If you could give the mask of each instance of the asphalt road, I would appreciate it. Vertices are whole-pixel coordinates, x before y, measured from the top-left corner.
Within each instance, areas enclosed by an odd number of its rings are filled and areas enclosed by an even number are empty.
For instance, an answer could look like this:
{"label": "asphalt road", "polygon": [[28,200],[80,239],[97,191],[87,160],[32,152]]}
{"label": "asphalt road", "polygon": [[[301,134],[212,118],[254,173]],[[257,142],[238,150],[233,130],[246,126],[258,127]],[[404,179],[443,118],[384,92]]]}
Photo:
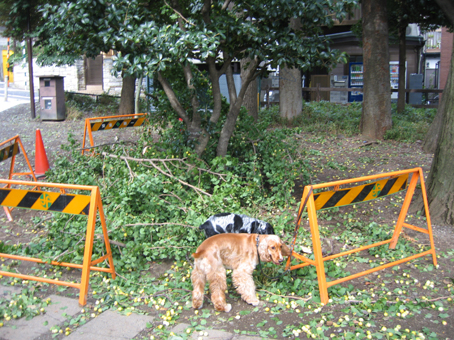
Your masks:
{"label": "asphalt road", "polygon": [[[13,88],[12,89],[11,84],[7,92],[8,99],[21,100],[29,100],[30,96],[30,94],[29,90],[25,90]],[[0,99],[4,100],[5,90],[5,82],[0,82]],[[36,92],[35,90],[35,100],[37,99],[39,95],[37,90]]]}

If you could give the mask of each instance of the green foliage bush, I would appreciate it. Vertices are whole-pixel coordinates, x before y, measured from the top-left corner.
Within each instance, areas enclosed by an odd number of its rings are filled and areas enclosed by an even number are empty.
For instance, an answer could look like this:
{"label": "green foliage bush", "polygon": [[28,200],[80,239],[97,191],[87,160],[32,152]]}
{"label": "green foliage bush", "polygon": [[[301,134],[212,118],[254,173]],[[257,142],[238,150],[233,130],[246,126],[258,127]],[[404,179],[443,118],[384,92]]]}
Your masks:
{"label": "green foliage bush", "polygon": [[[230,140],[228,156],[221,158],[215,157],[216,142],[226,114],[226,104],[219,125],[209,127],[211,140],[206,151],[199,158],[194,154],[192,142],[188,138],[186,127],[163,101],[155,107],[159,109],[150,116],[150,125],[143,128],[143,132],[136,145],[113,145],[97,149],[97,155],[93,157],[81,156],[79,147],[71,135],[65,148],[68,156],[60,156],[48,174],[49,182],[100,186],[110,239],[119,244],[113,246],[116,266],[121,270],[134,270],[142,268],[149,261],[173,258],[179,260],[185,259],[203,241],[203,234],[197,228],[210,215],[222,212],[245,213],[271,222],[278,233],[292,234],[296,202],[292,196],[296,178],[308,183],[308,167],[305,150],[300,150],[293,136],[303,131],[332,133],[349,135],[357,133],[360,116],[360,104],[341,106],[324,102],[305,104],[302,115],[294,122],[282,122],[276,107],[261,111],[257,122],[243,109],[239,116],[235,132]],[[59,214],[56,218],[47,223],[48,232],[46,236],[31,243],[21,251],[47,258],[70,262],[81,262],[83,255],[86,217]],[[434,114],[408,108],[404,113],[393,118],[402,125],[427,123]],[[85,98],[74,97],[71,101],[82,108],[87,109],[96,104]],[[102,240],[96,237],[94,249],[96,255],[101,255],[103,249]],[[397,131],[395,138],[403,138],[403,132]],[[156,131],[160,133],[156,142]]]}
{"label": "green foliage bush", "polygon": [[404,111],[398,114],[396,105],[392,105],[392,113],[393,127],[385,133],[385,139],[388,139],[405,142],[414,142],[417,140],[424,140],[430,125],[434,118],[436,113],[436,109],[413,108],[410,106],[406,106]]}
{"label": "green foliage bush", "polygon": [[[335,135],[342,134],[348,137],[356,135],[360,133],[359,127],[362,113],[362,103],[354,102],[347,105],[343,105],[323,101],[319,102],[310,102],[304,103],[301,115],[294,120],[291,124],[294,126],[299,126],[304,131],[314,133],[323,133]],[[418,140],[424,139],[430,125],[436,113],[435,109],[412,108],[411,106],[406,106],[404,112],[398,114],[396,105],[392,104],[392,114],[393,127],[385,133],[384,139],[406,142],[414,142]]]}
{"label": "green foliage bush", "polygon": [[[261,111],[261,118],[256,124],[246,111],[241,111],[237,128],[229,146],[229,156],[222,158],[213,157],[215,142],[200,159],[192,151],[192,145],[186,141],[186,127],[177,118],[168,122],[160,130],[160,140],[156,142],[154,132],[157,125],[145,127],[142,135],[135,146],[116,145],[97,149],[97,155],[93,157],[81,156],[79,147],[71,135],[65,147],[71,156],[57,158],[46,179],[51,182],[90,185],[96,185],[100,188],[110,239],[123,245],[112,246],[117,270],[134,270],[142,268],[149,261],[173,258],[179,260],[184,259],[204,240],[204,235],[198,228],[209,215],[222,212],[244,213],[267,220],[280,232],[286,227],[293,228],[290,207],[297,205],[292,195],[296,177],[307,178],[308,174],[303,151],[297,149],[297,144],[292,141],[294,130],[287,128],[267,129],[273,120],[273,111]],[[39,252],[50,260],[69,249],[59,260],[71,262],[82,260],[84,244],[83,239],[86,226],[86,218],[60,214],[48,224],[48,235],[37,241],[39,248],[28,247],[27,252]],[[95,238],[94,252],[97,256],[102,254],[103,246],[101,239]],[[272,216],[273,209],[287,212],[279,216]],[[213,141],[217,138],[218,130],[214,127],[211,132]],[[97,235],[102,233],[98,225]]]}
{"label": "green foliage bush", "polygon": [[119,98],[105,94],[99,95],[96,99],[88,95],[82,95],[74,93],[66,92],[65,95],[65,102],[67,113],[68,119],[81,119],[85,114],[89,113],[95,116],[100,116],[112,114],[118,114]]}
{"label": "green foliage bush", "polygon": [[303,130],[303,131],[315,133],[324,133],[336,135],[339,134],[343,134],[349,137],[355,135],[359,134],[359,124],[361,117],[361,103],[355,102],[348,105],[341,105],[323,101],[319,102],[310,102],[304,103],[301,116],[297,118],[297,123]]}

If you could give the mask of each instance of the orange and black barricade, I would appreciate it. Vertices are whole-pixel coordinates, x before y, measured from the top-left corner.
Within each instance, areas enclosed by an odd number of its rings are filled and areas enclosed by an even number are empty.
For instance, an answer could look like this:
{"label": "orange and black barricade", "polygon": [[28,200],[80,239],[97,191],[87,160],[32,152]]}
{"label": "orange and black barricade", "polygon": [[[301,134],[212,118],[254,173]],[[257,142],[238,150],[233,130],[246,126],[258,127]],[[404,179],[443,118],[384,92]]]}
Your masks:
{"label": "orange and black barricade", "polygon": [[[8,178],[10,180],[15,176],[30,176],[32,180],[37,181],[37,180],[32,167],[26,153],[20,138],[19,135],[17,135],[5,141],[0,143],[0,162],[4,161],[11,158],[11,162],[10,167]],[[28,172],[14,172],[16,156],[22,151],[24,157],[30,171]],[[3,207],[9,221],[12,221],[11,209],[5,206]],[[11,186],[7,185],[5,187],[9,188]]]}
{"label": "orange and black barricade", "polygon": [[[80,283],[69,282],[22,274],[12,272],[0,271],[0,275],[20,278],[24,280],[38,281],[71,287],[79,289],[79,305],[86,305],[90,271],[98,271],[110,273],[113,279],[116,277],[113,260],[99,188],[95,186],[88,186],[50,183],[39,183],[40,190],[28,190],[23,188],[37,186],[34,182],[8,180],[0,180],[6,186],[0,189],[0,205],[4,206],[30,209],[34,210],[58,212],[76,215],[86,215],[88,219],[85,240],[83,263],[78,264],[54,261],[47,262],[38,258],[0,253],[0,257],[18,260],[35,262],[81,269],[82,271]],[[106,251],[105,255],[97,259],[92,259],[94,236],[97,216],[99,216]],[[66,193],[66,190],[75,190],[89,193],[87,195]],[[108,268],[99,267],[95,265],[107,260]],[[42,188],[59,189],[59,192],[53,191],[43,191]],[[21,187],[21,189],[10,188],[13,184]]]}
{"label": "orange and black barricade", "polygon": [[[328,288],[334,285],[350,280],[424,256],[431,255],[433,264],[437,265],[436,255],[426,192],[423,175],[421,168],[411,169],[331,182],[305,186],[298,214],[297,226],[295,230],[295,236],[291,245],[292,253],[287,262],[287,269],[293,270],[310,265],[316,266],[321,302],[325,304],[329,301]],[[406,190],[406,193],[392,238],[379,242],[340,253],[323,257],[316,211],[324,209],[368,201]],[[324,262],[340,257],[383,245],[389,244],[389,249],[394,249],[399,239],[402,228],[406,228],[429,235],[430,249],[401,259],[378,266],[374,268],[332,281],[326,281]],[[314,259],[310,259],[293,251],[298,229],[301,223],[301,215],[306,203],[310,229],[311,230]],[[421,187],[427,224],[426,228],[411,225],[405,222],[409,207],[418,181]],[[339,190],[340,186],[360,182],[368,182],[365,184]],[[333,186],[334,190],[314,193],[314,190],[328,188]],[[295,265],[291,265],[292,256],[301,262]]]}
{"label": "orange and black barricade", "polygon": [[[82,145],[82,153],[83,155],[88,148],[85,148],[86,137],[88,136],[91,148],[95,146],[94,143],[92,132],[98,131],[102,131],[114,129],[120,129],[130,127],[136,127],[141,126],[144,124],[146,117],[146,113],[141,113],[139,114],[121,115],[101,117],[87,118],[85,121],[83,142]],[[94,151],[91,153],[94,154]]]}

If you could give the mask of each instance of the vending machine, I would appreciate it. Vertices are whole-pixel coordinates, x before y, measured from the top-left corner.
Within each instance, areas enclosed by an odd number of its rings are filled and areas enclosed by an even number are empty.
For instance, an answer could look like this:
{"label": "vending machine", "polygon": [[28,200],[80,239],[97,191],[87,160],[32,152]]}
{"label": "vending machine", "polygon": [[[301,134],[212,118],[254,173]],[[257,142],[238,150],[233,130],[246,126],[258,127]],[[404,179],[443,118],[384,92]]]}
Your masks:
{"label": "vending machine", "polygon": [[[349,88],[363,88],[364,83],[363,76],[363,62],[351,62],[349,65]],[[362,91],[351,91],[348,95],[348,102],[363,102],[363,95]]]}
{"label": "vending machine", "polygon": [[[390,81],[391,89],[398,89],[399,81],[399,62],[397,61],[392,61],[388,64],[390,64],[389,68],[390,70]],[[398,98],[398,93],[396,92],[392,92],[391,95],[391,100],[392,102],[396,102]]]}
{"label": "vending machine", "polygon": [[[344,75],[330,75],[330,87],[333,88],[348,88],[348,76]],[[348,102],[348,92],[340,91],[330,91],[330,102],[334,103],[338,103],[345,104]]]}
{"label": "vending machine", "polygon": [[[399,62],[397,61],[391,61],[389,62],[390,76],[390,81],[391,89],[398,89],[399,87]],[[392,92],[391,95],[391,102],[397,102],[398,97],[398,93],[396,92]],[[406,74],[407,62],[405,62],[405,76]],[[406,86],[406,75],[405,77],[405,88]]]}

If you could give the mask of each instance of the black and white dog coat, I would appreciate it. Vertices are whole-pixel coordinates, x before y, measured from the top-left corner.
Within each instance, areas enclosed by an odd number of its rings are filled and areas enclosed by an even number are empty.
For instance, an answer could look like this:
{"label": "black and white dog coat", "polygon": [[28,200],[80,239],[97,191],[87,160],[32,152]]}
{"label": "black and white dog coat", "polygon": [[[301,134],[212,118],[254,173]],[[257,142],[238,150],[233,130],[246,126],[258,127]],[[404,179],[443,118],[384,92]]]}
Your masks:
{"label": "black and white dog coat", "polygon": [[275,234],[272,226],[267,222],[250,217],[246,215],[229,213],[222,213],[211,216],[198,228],[204,230],[206,237],[207,238],[217,234],[226,233],[246,233],[269,234],[267,235]]}

